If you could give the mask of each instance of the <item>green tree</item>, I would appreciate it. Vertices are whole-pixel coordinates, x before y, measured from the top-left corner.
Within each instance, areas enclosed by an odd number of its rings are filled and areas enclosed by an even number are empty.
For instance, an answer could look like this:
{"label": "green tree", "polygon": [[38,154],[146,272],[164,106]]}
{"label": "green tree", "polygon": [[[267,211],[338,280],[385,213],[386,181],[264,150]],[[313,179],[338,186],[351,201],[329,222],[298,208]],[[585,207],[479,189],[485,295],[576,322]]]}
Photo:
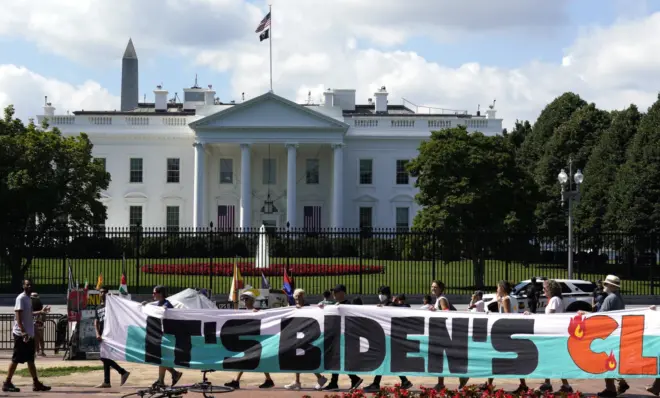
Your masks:
{"label": "green tree", "polygon": [[626,160],[617,174],[613,186],[606,218],[608,225],[615,226],[622,231],[632,233],[660,233],[660,145],[660,94],[656,101],[642,118],[637,132],[633,138],[626,156]]}
{"label": "green tree", "polygon": [[540,230],[552,233],[558,233],[564,230],[566,219],[560,200],[561,189],[556,177],[562,168],[569,174],[568,161],[572,160],[573,174],[579,169],[583,169],[593,149],[603,132],[610,126],[611,118],[609,112],[600,110],[593,103],[584,106],[575,111],[566,122],[561,124],[555,131],[547,145],[543,156],[538,162],[535,174],[535,180],[542,196],[536,208],[537,226]]}
{"label": "green tree", "polygon": [[0,206],[6,210],[0,213],[0,262],[11,271],[12,285],[18,287],[32,263],[35,250],[47,244],[52,244],[53,233],[64,227],[83,228],[102,223],[106,220],[106,208],[100,201],[100,192],[108,187],[111,178],[101,164],[93,161],[92,152],[92,143],[84,133],[74,137],[63,137],[58,129],[49,130],[46,123],[40,129],[32,123],[26,126],[18,119],[14,119],[14,108],[10,106],[4,110],[4,119],[0,119]]}
{"label": "green tree", "polygon": [[527,120],[523,122],[523,121],[516,120],[513,130],[509,133],[506,128],[503,131],[503,136],[507,138],[516,149],[520,149],[526,138],[532,133],[532,125]]}
{"label": "green tree", "polygon": [[612,122],[610,126],[603,134],[591,153],[584,170],[585,180],[581,188],[582,192],[581,201],[576,211],[577,228],[584,230],[603,230],[616,225],[607,225],[605,221],[611,193],[617,172],[626,159],[626,151],[633,137],[637,132],[642,116],[635,105],[630,105],[626,110],[612,112]]}
{"label": "green tree", "polygon": [[578,95],[571,92],[567,92],[556,98],[544,108],[535,122],[531,132],[529,133],[521,146],[518,156],[519,163],[528,173],[533,174],[539,161],[545,152],[545,148],[558,127],[569,119],[574,112],[586,104]]}
{"label": "green tree", "polygon": [[478,242],[479,232],[490,232],[524,230],[532,224],[534,184],[516,164],[515,149],[509,140],[502,136],[486,136],[480,133],[468,133],[464,126],[433,132],[430,139],[420,144],[418,156],[409,163],[409,170],[417,179],[415,184],[420,190],[415,200],[423,207],[414,218],[414,228],[433,229],[455,235],[459,232],[476,240],[465,246],[474,247],[470,255],[473,261],[475,285],[483,288],[484,276],[484,242]]}

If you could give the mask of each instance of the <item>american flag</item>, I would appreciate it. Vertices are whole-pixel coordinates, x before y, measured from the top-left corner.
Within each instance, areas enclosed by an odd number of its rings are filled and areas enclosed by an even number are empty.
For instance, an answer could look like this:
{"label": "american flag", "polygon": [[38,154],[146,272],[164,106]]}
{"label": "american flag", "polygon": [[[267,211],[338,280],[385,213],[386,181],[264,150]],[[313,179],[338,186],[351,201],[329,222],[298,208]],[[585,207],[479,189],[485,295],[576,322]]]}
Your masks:
{"label": "american flag", "polygon": [[317,230],[321,228],[321,206],[304,206],[304,228],[308,230]]}
{"label": "american flag", "polygon": [[259,24],[255,32],[255,33],[259,33],[263,31],[266,28],[270,26],[271,22],[271,13],[269,12],[262,20]]}
{"label": "american flag", "polygon": [[231,205],[219,205],[218,208],[218,229],[225,230],[231,230],[235,228],[235,206]]}

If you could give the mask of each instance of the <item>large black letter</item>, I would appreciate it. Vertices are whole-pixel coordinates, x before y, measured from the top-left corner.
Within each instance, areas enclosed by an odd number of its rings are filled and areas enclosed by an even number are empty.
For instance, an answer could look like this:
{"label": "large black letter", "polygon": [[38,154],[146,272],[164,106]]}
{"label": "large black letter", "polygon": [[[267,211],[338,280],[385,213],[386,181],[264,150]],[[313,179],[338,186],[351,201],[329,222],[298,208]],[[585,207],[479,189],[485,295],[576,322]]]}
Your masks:
{"label": "large black letter", "polygon": [[391,319],[391,330],[390,334],[391,344],[391,359],[390,368],[392,372],[416,372],[425,373],[425,360],[421,357],[409,357],[408,353],[419,353],[419,341],[406,339],[408,335],[424,335],[425,317],[399,317]]}
{"label": "large black letter", "polygon": [[197,320],[185,320],[163,319],[163,333],[175,336],[174,363],[180,366],[189,367],[190,365],[192,345],[191,336],[201,336],[201,321]]}
{"label": "large black letter", "polygon": [[532,341],[527,339],[512,339],[513,334],[523,334],[534,335],[534,319],[498,319],[493,324],[491,330],[491,343],[494,349],[500,352],[512,352],[517,354],[518,358],[496,358],[492,359],[492,375],[523,375],[530,374],[534,371],[538,364],[538,349]]}
{"label": "large black letter", "polygon": [[259,336],[261,331],[261,320],[255,319],[248,320],[238,319],[233,319],[224,323],[221,329],[220,336],[221,343],[227,350],[235,352],[242,352],[245,354],[241,357],[225,357],[223,361],[223,368],[226,370],[254,370],[259,366],[261,355],[262,347],[259,341],[253,340],[242,340],[240,336]]}
{"label": "large black letter", "polygon": [[[384,360],[386,353],[385,333],[379,323],[369,318],[347,316],[345,319],[345,345],[344,360],[345,362],[344,371],[372,371],[378,368]],[[368,341],[369,346],[367,351],[363,353],[360,352],[360,337]]]}
{"label": "large black letter", "polygon": [[447,356],[448,367],[450,373],[461,374],[466,374],[468,369],[468,340],[469,318],[451,317],[451,326],[452,332],[450,336],[447,326],[447,318],[435,317],[429,318],[429,373],[443,373],[444,356]]}
{"label": "large black letter", "polygon": [[341,370],[340,363],[341,320],[341,316],[333,315],[326,315],[324,318],[324,368],[327,370],[334,370],[336,371]]}
{"label": "large black letter", "polygon": [[484,318],[473,318],[472,329],[472,341],[482,343],[487,342],[488,336],[488,319]]}
{"label": "large black letter", "polygon": [[161,319],[156,317],[148,316],[146,324],[145,349],[145,363],[161,364],[162,360],[162,349],[161,347],[163,334],[161,322]]}
{"label": "large black letter", "polygon": [[[281,370],[300,371],[311,371],[319,368],[321,361],[321,349],[312,345],[320,336],[320,327],[317,321],[313,318],[299,317],[281,319],[281,328],[279,344],[279,365]],[[305,352],[301,355],[297,354],[298,348]],[[303,333],[302,337],[298,339],[298,333]]]}

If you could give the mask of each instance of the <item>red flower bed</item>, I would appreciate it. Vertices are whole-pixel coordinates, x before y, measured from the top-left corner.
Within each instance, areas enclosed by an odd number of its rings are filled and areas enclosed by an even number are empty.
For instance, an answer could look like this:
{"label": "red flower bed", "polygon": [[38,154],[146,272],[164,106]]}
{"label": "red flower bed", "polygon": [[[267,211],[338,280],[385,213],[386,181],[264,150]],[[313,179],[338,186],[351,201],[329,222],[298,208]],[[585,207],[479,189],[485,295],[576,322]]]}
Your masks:
{"label": "red flower bed", "polygon": [[[141,267],[141,271],[145,273],[168,275],[208,275],[212,272],[213,275],[220,276],[233,276],[234,262],[213,263],[211,268],[208,263],[178,264],[148,264]],[[289,273],[295,276],[313,276],[363,274],[373,274],[384,273],[384,266],[347,264],[305,264],[294,263],[289,265]],[[262,272],[265,276],[281,276],[283,275],[286,264],[272,264],[267,268],[256,268],[253,262],[241,262],[237,264],[240,271],[243,276],[261,276]]]}
{"label": "red flower bed", "polygon": [[[365,398],[369,397],[378,398],[476,398],[554,398],[554,394],[550,392],[543,392],[531,389],[521,393],[517,393],[505,392],[503,389],[480,391],[477,386],[466,386],[458,390],[443,389],[442,391],[420,387],[421,391],[414,392],[402,389],[398,383],[395,387],[384,387],[378,392],[368,395],[361,390],[340,394],[327,394],[324,398]],[[562,394],[562,397],[569,398],[586,398],[580,391],[567,394]],[[311,398],[308,394],[301,398]]]}

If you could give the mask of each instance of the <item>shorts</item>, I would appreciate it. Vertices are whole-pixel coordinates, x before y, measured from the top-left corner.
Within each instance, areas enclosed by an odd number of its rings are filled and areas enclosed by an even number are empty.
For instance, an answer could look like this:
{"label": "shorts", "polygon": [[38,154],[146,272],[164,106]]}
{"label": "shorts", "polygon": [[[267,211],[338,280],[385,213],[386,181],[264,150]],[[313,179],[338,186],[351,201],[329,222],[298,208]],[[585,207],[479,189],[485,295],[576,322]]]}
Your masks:
{"label": "shorts", "polygon": [[26,363],[35,362],[35,345],[34,338],[30,337],[26,343],[22,336],[14,335],[14,344],[12,358],[12,362],[21,364]]}

